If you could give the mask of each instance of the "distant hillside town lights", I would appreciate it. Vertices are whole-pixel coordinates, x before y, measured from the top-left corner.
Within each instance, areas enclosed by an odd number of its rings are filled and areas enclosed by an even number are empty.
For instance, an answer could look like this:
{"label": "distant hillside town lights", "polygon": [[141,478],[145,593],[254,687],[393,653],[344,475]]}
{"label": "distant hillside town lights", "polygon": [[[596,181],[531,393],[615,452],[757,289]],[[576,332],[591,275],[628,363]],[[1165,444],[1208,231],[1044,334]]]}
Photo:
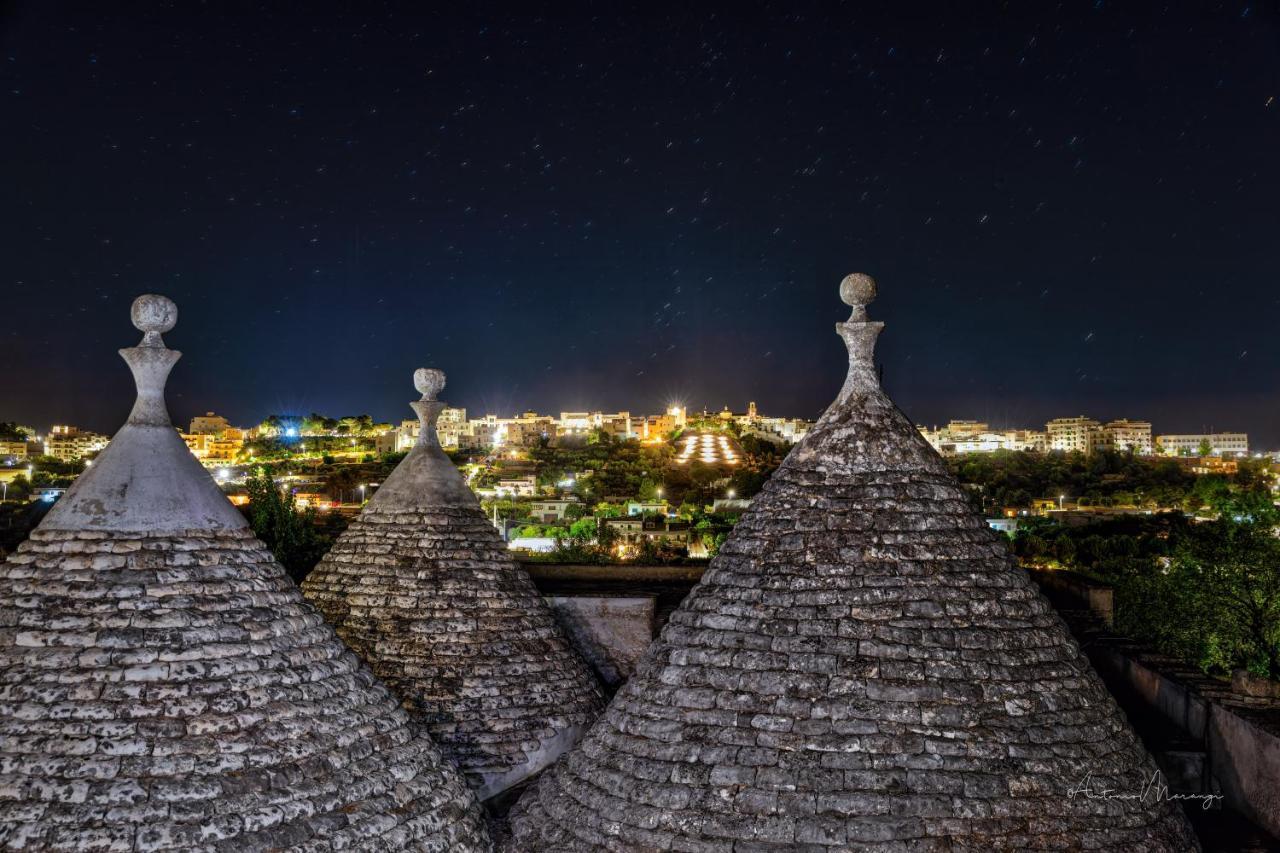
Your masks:
{"label": "distant hillside town lights", "polygon": [[1000,451],[1077,452],[1087,455],[1109,451],[1132,453],[1137,456],[1157,456],[1232,457],[1249,455],[1248,436],[1243,433],[1222,433],[1153,435],[1151,422],[1121,418],[1104,423],[1084,415],[1052,419],[1043,430],[1017,428],[1011,429],[992,429],[988,423],[971,420],[952,420],[943,428],[919,426],[919,432],[938,453],[946,457],[976,453],[992,453]]}

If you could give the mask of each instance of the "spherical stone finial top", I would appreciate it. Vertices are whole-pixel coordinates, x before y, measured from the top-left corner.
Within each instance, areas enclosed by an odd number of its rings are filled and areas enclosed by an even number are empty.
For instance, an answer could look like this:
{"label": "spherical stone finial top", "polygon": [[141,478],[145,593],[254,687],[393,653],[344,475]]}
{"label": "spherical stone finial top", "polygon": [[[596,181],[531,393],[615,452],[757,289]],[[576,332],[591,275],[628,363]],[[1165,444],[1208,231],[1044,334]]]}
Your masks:
{"label": "spherical stone finial top", "polygon": [[414,386],[422,394],[424,400],[436,400],[438,395],[446,385],[446,377],[443,371],[433,368],[418,368],[414,374]]}
{"label": "spherical stone finial top", "polygon": [[170,299],[162,295],[154,294],[145,294],[135,298],[131,308],[131,319],[134,327],[145,333],[164,333],[170,331],[176,324],[178,313],[176,304]]}
{"label": "spherical stone finial top", "polygon": [[875,299],[876,293],[876,283],[872,277],[863,273],[848,274],[840,283],[840,297],[844,303],[855,309],[864,307]]}

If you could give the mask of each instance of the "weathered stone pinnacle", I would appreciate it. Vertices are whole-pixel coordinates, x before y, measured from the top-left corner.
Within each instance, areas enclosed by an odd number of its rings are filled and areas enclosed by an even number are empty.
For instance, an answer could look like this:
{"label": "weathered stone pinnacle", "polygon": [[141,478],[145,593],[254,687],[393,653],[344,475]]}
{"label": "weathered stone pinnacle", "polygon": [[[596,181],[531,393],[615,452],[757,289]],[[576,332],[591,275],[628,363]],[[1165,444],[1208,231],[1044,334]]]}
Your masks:
{"label": "weathered stone pinnacle", "polygon": [[[850,373],[837,399],[766,484],[691,594],[681,603],[631,678],[580,743],[524,794],[512,816],[512,851],[823,851],[1087,850],[1188,851],[1199,847],[1181,813],[1170,803],[1138,798],[1157,769],[1065,627],[992,531],[970,510],[965,490],[875,382],[871,351],[882,324],[866,320],[865,307],[876,291],[870,277],[854,275],[841,282],[841,295],[854,314],[836,327],[850,349]],[[1131,798],[1093,799],[1071,793],[1087,779]]]}
{"label": "weathered stone pinnacle", "polygon": [[435,401],[445,386],[446,378],[443,371],[433,368],[418,368],[414,374],[414,386],[422,395],[422,401]]}
{"label": "weathered stone pinnacle", "polygon": [[173,329],[176,324],[178,314],[176,305],[170,298],[157,294],[145,294],[136,298],[131,307],[131,321],[138,330],[144,332],[144,338],[140,346],[157,347],[165,346],[160,335]]}
{"label": "weathered stone pinnacle", "polygon": [[445,386],[445,374],[441,370],[430,368],[420,368],[414,372],[414,383],[417,390],[423,395],[421,400],[409,404],[419,416],[420,426],[417,444],[439,445],[437,429],[437,421],[446,404],[436,399]]}
{"label": "weathered stone pinnacle", "polygon": [[347,643],[385,680],[484,798],[493,796],[542,770],[574,743],[600,710],[603,701],[594,677],[572,648],[524,569],[512,561],[503,543],[437,439],[436,421],[445,404],[436,399],[446,380],[441,371],[422,368],[413,375],[422,399],[411,403],[422,423],[418,442],[302,585],[304,594],[327,616]]}
{"label": "weathered stone pinnacle", "polygon": [[136,347],[119,350],[120,354],[132,371],[137,388],[137,398],[128,420],[129,424],[139,425],[172,426],[164,399],[165,385],[170,371],[181,356],[180,352],[167,349],[161,335],[174,327],[177,319],[177,306],[166,297],[152,294],[138,297],[131,307],[131,318],[135,327],[144,333],[143,340]]}
{"label": "weathered stone pinnacle", "polygon": [[138,381],[138,403],[125,426],[13,555],[0,565],[0,846],[7,850],[74,851],[408,850],[482,852],[491,846],[475,797],[425,733],[415,730],[398,702],[325,623],[183,445],[164,410],[164,382],[179,354],[166,348],[160,335],[174,327],[177,310],[165,297],[145,296],[133,303],[132,318],[145,337],[139,346],[121,351]]}
{"label": "weathered stone pinnacle", "polygon": [[853,309],[848,322],[861,322],[866,320],[866,306],[872,302],[877,294],[876,283],[871,276],[861,273],[853,273],[848,275],[840,282],[840,297],[842,301]]}
{"label": "weathered stone pinnacle", "polygon": [[174,533],[195,529],[238,530],[247,527],[244,517],[231,505],[173,428],[165,403],[165,386],[170,372],[182,354],[166,347],[161,335],[175,328],[178,308],[165,296],[145,295],[135,299],[130,312],[134,326],[145,334],[137,346],[118,350],[133,374],[138,394],[127,421],[95,461],[52,508],[40,525],[43,530],[147,531],[153,534]]}
{"label": "weathered stone pinnacle", "polygon": [[853,309],[848,321],[836,324],[836,329],[845,342],[849,353],[849,371],[844,385],[838,397],[838,403],[847,400],[852,394],[867,393],[880,387],[874,364],[874,347],[879,334],[883,328],[883,322],[868,322],[866,307],[876,296],[876,286],[874,280],[868,275],[856,273],[845,277],[840,286],[841,299]]}

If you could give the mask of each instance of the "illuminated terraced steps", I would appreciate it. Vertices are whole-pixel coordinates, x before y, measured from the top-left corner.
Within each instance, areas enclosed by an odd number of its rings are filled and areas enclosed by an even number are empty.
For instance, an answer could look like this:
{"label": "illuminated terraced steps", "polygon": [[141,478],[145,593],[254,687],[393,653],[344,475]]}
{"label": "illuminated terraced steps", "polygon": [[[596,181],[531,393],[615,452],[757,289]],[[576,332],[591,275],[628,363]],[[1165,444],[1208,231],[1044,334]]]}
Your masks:
{"label": "illuminated terraced steps", "polygon": [[698,433],[687,433],[679,437],[676,442],[678,450],[676,460],[677,464],[688,464],[692,459],[708,465],[736,465],[740,462],[741,448],[733,438],[725,433],[713,432],[700,432]]}

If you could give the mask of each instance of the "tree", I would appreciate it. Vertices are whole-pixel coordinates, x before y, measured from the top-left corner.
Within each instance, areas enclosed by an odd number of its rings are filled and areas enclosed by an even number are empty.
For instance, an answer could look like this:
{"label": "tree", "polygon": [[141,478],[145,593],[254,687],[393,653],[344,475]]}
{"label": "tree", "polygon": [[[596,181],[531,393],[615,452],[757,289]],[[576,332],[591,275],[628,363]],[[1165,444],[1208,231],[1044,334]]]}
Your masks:
{"label": "tree", "polygon": [[580,542],[586,543],[596,539],[598,532],[599,524],[596,518],[591,516],[581,518],[574,522],[569,529],[569,537]]}
{"label": "tree", "polygon": [[245,513],[255,534],[263,541],[295,582],[301,582],[324,554],[331,543],[320,536],[316,528],[316,515],[313,509],[298,510],[293,495],[280,488],[266,471],[260,469],[245,482],[249,500]]}
{"label": "tree", "polygon": [[30,494],[32,485],[25,476],[18,476],[8,483],[7,489],[4,493],[9,501],[25,501]]}
{"label": "tree", "polygon": [[1202,438],[1198,446],[1198,456],[1205,457],[1212,455],[1212,446],[1207,438]]}
{"label": "tree", "polygon": [[345,435],[366,435],[373,431],[374,425],[370,415],[365,414],[356,416],[345,416],[340,419],[335,427],[335,431]]}
{"label": "tree", "polygon": [[637,496],[640,501],[645,502],[649,502],[657,499],[657,488],[653,481],[646,475],[640,481],[637,491]]}
{"label": "tree", "polygon": [[614,518],[621,517],[623,513],[623,509],[620,505],[604,502],[600,502],[595,505],[594,510],[594,514],[602,518]]}
{"label": "tree", "polygon": [[1058,535],[1054,543],[1054,555],[1059,562],[1065,565],[1071,564],[1074,560],[1076,553],[1076,548],[1073,540],[1065,533]]}
{"label": "tree", "polygon": [[318,434],[331,433],[335,431],[338,425],[338,421],[334,419],[312,411],[302,422],[301,427],[302,432],[312,435]]}
{"label": "tree", "polygon": [[1120,585],[1117,615],[1123,629],[1153,642],[1164,651],[1198,663],[1204,670],[1227,672],[1241,665],[1260,675],[1280,678],[1280,543],[1268,525],[1250,521],[1239,522],[1225,516],[1216,521],[1190,527],[1163,568]]}

